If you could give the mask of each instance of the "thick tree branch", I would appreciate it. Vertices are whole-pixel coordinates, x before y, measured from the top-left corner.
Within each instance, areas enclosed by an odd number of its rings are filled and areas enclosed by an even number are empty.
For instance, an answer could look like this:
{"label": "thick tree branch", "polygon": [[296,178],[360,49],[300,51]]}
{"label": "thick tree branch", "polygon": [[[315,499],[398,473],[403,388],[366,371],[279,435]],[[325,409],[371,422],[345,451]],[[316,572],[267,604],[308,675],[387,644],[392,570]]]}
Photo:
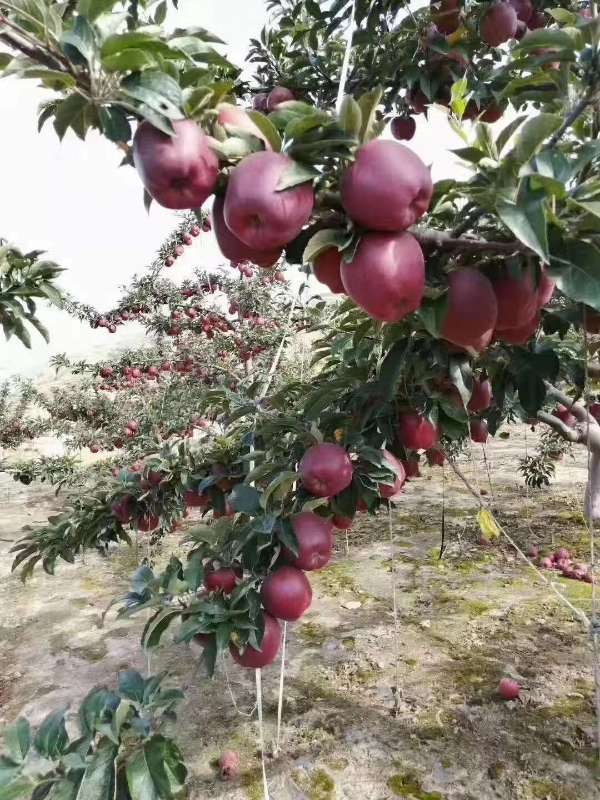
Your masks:
{"label": "thick tree branch", "polygon": [[579,443],[581,439],[580,433],[576,430],[568,426],[558,418],[547,412],[539,411],[536,418],[543,422],[556,431],[565,439],[574,443]]}
{"label": "thick tree branch", "polygon": [[458,238],[468,230],[486,213],[486,209],[482,207],[475,207],[465,218],[461,223],[452,230],[450,235],[454,238]]}
{"label": "thick tree branch", "polygon": [[[575,402],[566,394],[548,382],[545,382],[547,393],[548,396],[562,404],[574,415],[578,422],[587,424],[589,416],[588,410],[584,406],[577,402]],[[595,423],[595,419],[591,417],[592,422]]]}

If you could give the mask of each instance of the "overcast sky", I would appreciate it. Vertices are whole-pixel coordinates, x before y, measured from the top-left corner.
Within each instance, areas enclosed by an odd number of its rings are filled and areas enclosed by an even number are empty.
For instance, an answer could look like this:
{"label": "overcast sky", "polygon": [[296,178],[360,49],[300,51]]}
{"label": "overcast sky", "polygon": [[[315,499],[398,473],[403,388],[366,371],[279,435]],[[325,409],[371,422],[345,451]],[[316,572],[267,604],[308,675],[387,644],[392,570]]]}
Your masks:
{"label": "overcast sky", "polygon": [[[11,78],[0,81],[0,151],[2,155],[2,182],[0,196],[0,234],[23,250],[46,249],[51,258],[67,269],[59,283],[76,298],[100,309],[110,308],[119,296],[118,287],[151,262],[157,249],[177,223],[172,213],[153,204],[149,216],[143,206],[141,184],[133,168],[118,168],[122,155],[115,146],[92,131],[83,143],[70,130],[60,143],[50,123],[38,135],[36,108],[44,94],[31,82]],[[137,326],[123,326],[112,336],[104,330],[95,331],[64,314],[41,307],[40,315],[51,332],[50,346],[33,331],[33,351],[27,351],[20,343],[0,341],[0,378],[16,372],[31,376],[44,370],[51,354],[64,352],[77,357],[100,358],[105,349],[125,344],[140,333]],[[185,0],[181,0],[177,25],[201,25],[227,41],[225,52],[233,62],[242,66],[250,38],[257,37],[267,18],[264,0]],[[417,135],[410,145],[433,169],[433,180],[459,174],[455,158],[447,150],[461,146],[461,141],[451,130],[443,113],[433,110],[427,122],[421,114],[418,119]],[[221,262],[213,236],[199,237],[169,274],[176,278],[184,277],[193,266],[200,264],[212,269]]]}

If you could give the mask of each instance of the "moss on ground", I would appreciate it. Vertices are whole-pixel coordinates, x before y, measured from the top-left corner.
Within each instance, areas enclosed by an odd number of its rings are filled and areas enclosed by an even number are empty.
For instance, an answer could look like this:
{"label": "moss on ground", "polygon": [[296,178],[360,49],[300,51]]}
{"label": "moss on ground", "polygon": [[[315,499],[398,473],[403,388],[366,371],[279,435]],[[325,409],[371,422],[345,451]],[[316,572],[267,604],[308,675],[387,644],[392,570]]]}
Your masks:
{"label": "moss on ground", "polygon": [[327,634],[323,627],[313,621],[308,621],[301,624],[297,630],[297,632],[301,639],[306,643],[318,646],[322,646],[327,638]]}
{"label": "moss on ground", "polygon": [[533,779],[529,784],[533,797],[537,800],[580,800],[580,795],[573,790],[561,786],[551,781],[539,779]]}
{"label": "moss on ground", "polygon": [[293,773],[292,778],[298,786],[306,795],[309,800],[334,800],[335,796],[335,782],[324,769],[318,768],[308,773],[298,770]]}
{"label": "moss on ground", "polygon": [[356,642],[355,637],[349,636],[351,637],[346,637],[342,639],[342,644],[347,650],[354,651],[356,650]]}
{"label": "moss on ground", "polygon": [[333,597],[337,597],[341,592],[346,591],[357,592],[361,590],[353,575],[352,566],[347,563],[339,563],[337,564],[331,564],[315,573],[315,578],[326,593]]}
{"label": "moss on ground", "polygon": [[411,772],[406,774],[397,774],[390,777],[387,783],[388,787],[396,796],[410,799],[411,800],[443,800],[443,795],[438,792],[427,792],[422,789],[422,784],[419,778]]}

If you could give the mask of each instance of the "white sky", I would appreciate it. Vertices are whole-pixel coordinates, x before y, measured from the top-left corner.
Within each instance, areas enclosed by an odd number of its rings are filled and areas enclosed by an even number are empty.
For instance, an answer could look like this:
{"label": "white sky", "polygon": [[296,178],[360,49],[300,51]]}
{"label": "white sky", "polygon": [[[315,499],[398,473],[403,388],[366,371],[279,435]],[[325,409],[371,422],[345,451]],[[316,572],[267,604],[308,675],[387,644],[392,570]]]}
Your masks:
{"label": "white sky", "polygon": [[[70,130],[60,143],[50,122],[38,135],[36,109],[44,94],[31,82],[11,78],[0,81],[0,152],[2,156],[2,180],[0,196],[0,234],[23,250],[46,249],[49,257],[67,269],[59,283],[76,298],[100,309],[110,308],[119,296],[118,288],[153,260],[155,252],[177,223],[172,213],[153,204],[149,216],[143,206],[141,184],[133,168],[118,168],[122,155],[112,143],[92,132],[83,143]],[[138,325],[124,325],[112,336],[40,305],[40,316],[51,332],[50,346],[32,330],[33,348],[30,352],[17,341],[0,342],[0,379],[17,372],[31,377],[45,369],[51,354],[66,352],[72,357],[98,359],[108,350],[140,338]],[[266,19],[266,4],[261,0],[187,0],[180,0],[178,26],[200,24],[229,43],[225,51],[232,62],[242,65],[250,37],[257,38]],[[432,110],[427,121],[422,114],[418,117],[416,138],[409,144],[427,164],[433,164],[433,180],[462,174],[449,150],[463,144],[450,128],[442,111]],[[169,272],[176,280],[185,277],[191,267],[200,264],[212,269],[222,261],[212,235],[202,235]]]}

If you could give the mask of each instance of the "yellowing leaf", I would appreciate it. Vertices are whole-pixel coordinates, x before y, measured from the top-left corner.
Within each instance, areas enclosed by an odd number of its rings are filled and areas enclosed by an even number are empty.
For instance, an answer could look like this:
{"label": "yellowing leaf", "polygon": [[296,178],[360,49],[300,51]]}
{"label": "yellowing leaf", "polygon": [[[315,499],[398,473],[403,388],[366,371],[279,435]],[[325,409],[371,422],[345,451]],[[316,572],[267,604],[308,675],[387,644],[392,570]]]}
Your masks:
{"label": "yellowing leaf", "polygon": [[334,431],[334,438],[337,443],[341,443],[342,440],[344,435],[344,429],[341,428]]}
{"label": "yellowing leaf", "polygon": [[488,539],[498,538],[500,535],[500,530],[497,524],[491,514],[487,509],[482,508],[477,512],[477,517],[483,536]]}

